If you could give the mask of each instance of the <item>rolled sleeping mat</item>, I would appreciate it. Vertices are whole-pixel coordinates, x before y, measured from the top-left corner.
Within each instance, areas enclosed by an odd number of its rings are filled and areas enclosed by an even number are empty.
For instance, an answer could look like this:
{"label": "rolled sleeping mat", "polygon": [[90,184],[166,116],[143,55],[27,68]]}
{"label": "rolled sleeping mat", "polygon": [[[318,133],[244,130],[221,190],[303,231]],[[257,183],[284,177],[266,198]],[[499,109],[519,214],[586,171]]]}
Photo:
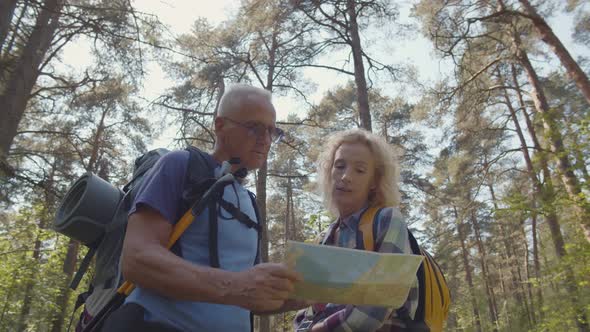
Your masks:
{"label": "rolled sleeping mat", "polygon": [[61,202],[56,214],[53,226],[56,231],[79,241],[88,246],[95,245],[104,233],[106,227],[111,221],[123,196],[123,191],[94,174],[89,172],[79,178],[68,191]]}

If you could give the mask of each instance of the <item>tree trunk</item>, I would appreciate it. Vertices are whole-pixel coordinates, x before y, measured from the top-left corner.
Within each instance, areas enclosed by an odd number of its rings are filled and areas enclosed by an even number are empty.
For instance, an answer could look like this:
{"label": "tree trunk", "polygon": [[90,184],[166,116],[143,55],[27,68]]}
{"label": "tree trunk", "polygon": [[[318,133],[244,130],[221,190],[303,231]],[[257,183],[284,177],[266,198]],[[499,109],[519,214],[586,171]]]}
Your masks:
{"label": "tree trunk", "polygon": [[582,194],[578,180],[573,172],[568,155],[564,148],[563,143],[562,136],[550,110],[538,76],[531,63],[526,52],[520,46],[520,41],[518,36],[515,32],[513,39],[517,50],[517,56],[525,71],[532,89],[531,94],[536,110],[541,116],[551,150],[557,159],[557,165],[559,170],[568,195],[573,202],[577,213],[580,219],[580,223],[587,241],[590,242],[590,206]]}
{"label": "tree trunk", "polygon": [[[586,240],[590,242],[590,213],[586,214],[583,208],[580,204],[580,199],[586,202],[583,197],[576,196],[572,197],[579,188],[575,176],[569,166],[569,159],[563,148],[561,135],[550,113],[549,107],[536,72],[531,64],[527,54],[520,46],[520,40],[515,32],[514,39],[518,58],[523,66],[532,89],[531,94],[536,110],[542,117],[543,123],[548,136],[551,149],[558,159],[558,167],[562,173],[562,177],[568,193],[578,208],[579,217],[582,217],[581,224],[585,234]],[[590,327],[588,324],[585,311],[579,304],[577,287],[573,272],[570,268],[566,268],[566,287],[573,302],[576,313],[575,321],[579,331],[590,331]],[[556,250],[560,259],[566,254],[562,237],[560,243],[556,243]],[[549,223],[552,234],[561,234],[558,224]]]}
{"label": "tree trunk", "polygon": [[[258,171],[256,187],[257,197],[256,201],[260,212],[260,223],[262,230],[261,242],[260,247],[261,253],[261,262],[268,262],[269,258],[269,245],[268,232],[267,215],[266,202],[267,196],[266,192],[267,186],[267,179],[268,165],[266,161]],[[274,85],[274,76],[276,52],[278,47],[277,34],[278,34],[277,25],[273,25],[273,31],[269,56],[268,71],[265,89],[272,93]],[[270,316],[260,316],[260,323],[259,332],[270,332],[271,328]]]}
{"label": "tree trunk", "polygon": [[461,248],[463,266],[465,271],[465,277],[468,285],[473,309],[474,321],[475,327],[477,332],[482,332],[480,313],[479,312],[478,305],[475,293],[475,289],[473,284],[471,267],[469,263],[469,253],[465,243],[466,239],[466,235],[463,230],[464,225],[460,223],[458,213],[455,207],[453,207],[457,225],[456,225],[459,237]]}
{"label": "tree trunk", "polygon": [[[267,222],[266,197],[267,173],[267,163],[266,161],[257,173],[256,190],[256,202],[258,206],[260,217],[259,223],[262,229],[260,248],[260,256],[261,262],[268,262],[269,258],[268,228]],[[260,316],[260,332],[270,332],[270,320],[268,316]]]}
{"label": "tree trunk", "polygon": [[33,290],[35,282],[36,272],[38,270],[41,244],[40,237],[38,233],[35,241],[32,255],[32,259],[35,263],[34,267],[31,267],[31,270],[25,273],[29,274],[25,287],[23,301],[23,305],[22,305],[17,326],[17,331],[25,331],[27,324],[27,318],[30,312],[31,305],[32,301]]}
{"label": "tree trunk", "polygon": [[2,310],[2,312],[0,315],[0,328],[6,328],[1,331],[9,331],[9,327],[11,326],[11,321],[5,318],[7,311],[10,311],[10,306],[15,302],[12,300],[14,292],[17,290],[17,280],[19,280],[19,269],[14,269],[10,279],[10,283],[8,286],[7,291]]}
{"label": "tree trunk", "polygon": [[543,18],[537,13],[536,9],[532,6],[528,0],[519,0],[527,13],[529,15],[536,30],[540,36],[542,41],[546,43],[552,50],[554,54],[558,57],[562,65],[566,68],[566,72],[569,78],[573,80],[578,88],[585,98],[589,105],[590,103],[590,81],[584,72],[573,58],[557,36],[554,33],[551,28]]}
{"label": "tree trunk", "polygon": [[523,261],[526,278],[526,282],[528,298],[530,302],[529,320],[531,321],[532,325],[536,325],[535,311],[534,309],[535,307],[532,290],[530,272],[530,255],[527,238],[525,230],[525,219],[523,219],[520,224],[519,231],[520,229],[521,240],[524,247],[524,256]]}
{"label": "tree trunk", "polygon": [[498,324],[498,320],[497,307],[495,301],[495,295],[492,288],[489,283],[490,282],[490,278],[486,260],[486,252],[482,242],[478,221],[476,219],[475,213],[472,209],[470,219],[475,233],[475,237],[479,255],[482,275],[486,292],[489,312],[491,321],[493,326],[492,330],[497,332],[499,327]]}
{"label": "tree trunk", "polygon": [[10,24],[13,16],[15,8],[16,8],[17,0],[0,0],[0,50],[2,49],[10,28]]}
{"label": "tree trunk", "polygon": [[290,203],[291,201],[290,197],[291,193],[291,179],[289,178],[287,182],[286,199],[285,223],[285,237],[284,235],[285,243],[285,247],[286,249],[286,244],[288,240],[290,240],[291,236],[290,232],[291,220],[290,222],[291,214],[291,207]]}
{"label": "tree trunk", "polygon": [[65,274],[63,287],[60,290],[56,303],[56,310],[54,313],[51,323],[51,332],[58,332],[62,331],[63,324],[68,311],[68,304],[70,296],[72,292],[71,288],[69,286],[73,276],[74,272],[73,268],[68,271],[65,271],[65,267],[71,266],[75,267],[77,260],[77,255],[79,248],[79,242],[72,239],[69,239],[68,248],[64,262],[64,271]]}
{"label": "tree trunk", "polygon": [[347,9],[350,22],[350,38],[354,67],[355,80],[357,92],[357,100],[359,116],[361,127],[369,131],[372,131],[371,116],[369,108],[368,92],[363,61],[362,50],[357,20],[356,3],[354,0],[347,0]]}
{"label": "tree trunk", "polygon": [[[538,254],[537,237],[537,212],[536,201],[543,198],[543,187],[537,176],[533,166],[526,142],[515,111],[513,107],[507,91],[505,89],[504,94],[507,107],[510,112],[511,118],[514,124],[517,135],[521,144],[521,148],[529,176],[533,184],[534,193],[532,199],[533,207],[531,211],[533,247],[533,254],[535,274],[537,281],[540,279],[540,267]],[[532,307],[542,311],[543,302],[541,290],[541,287],[536,287],[536,291],[537,305]],[[558,218],[553,214],[550,218],[554,219]],[[525,108],[522,112],[526,112]]]}
{"label": "tree trunk", "polygon": [[[529,315],[529,310],[528,303],[521,290],[519,290],[522,283],[519,278],[520,274],[519,268],[514,254],[516,251],[512,245],[514,242],[508,231],[506,230],[506,226],[503,221],[497,220],[504,246],[504,251],[503,255],[507,258],[504,263],[508,265],[508,269],[510,272],[510,284],[509,291],[512,295],[515,303],[522,305],[522,308],[527,315],[527,318]],[[492,185],[488,183],[488,189],[489,189],[494,210],[499,211],[499,208],[497,203],[497,199],[495,195],[495,191]]]}
{"label": "tree trunk", "polygon": [[23,49],[22,54],[16,62],[14,67],[8,78],[4,89],[0,95],[0,104],[4,108],[0,115],[0,164],[5,162],[19,125],[23,115],[33,87],[39,75],[39,68],[50,46],[52,39],[57,28],[62,4],[62,0],[45,0],[41,8],[34,27],[26,44]]}

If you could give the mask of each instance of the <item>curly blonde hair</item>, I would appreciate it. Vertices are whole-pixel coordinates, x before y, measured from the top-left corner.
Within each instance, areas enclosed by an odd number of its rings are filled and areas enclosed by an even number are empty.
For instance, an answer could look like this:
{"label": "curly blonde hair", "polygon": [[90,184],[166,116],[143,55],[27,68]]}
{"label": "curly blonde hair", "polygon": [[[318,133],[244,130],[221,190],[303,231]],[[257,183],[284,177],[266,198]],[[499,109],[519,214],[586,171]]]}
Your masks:
{"label": "curly blonde hair", "polygon": [[331,213],[338,217],[338,211],[332,200],[332,185],[331,173],[336,151],[343,143],[361,143],[367,146],[373,155],[375,162],[375,182],[377,185],[374,194],[369,195],[369,204],[383,206],[398,206],[400,202],[400,194],[398,185],[399,177],[398,151],[392,146],[385,141],[385,139],[363,129],[352,129],[334,133],[328,138],[327,143],[324,149],[320,154],[317,162],[318,188],[324,199],[324,203]]}

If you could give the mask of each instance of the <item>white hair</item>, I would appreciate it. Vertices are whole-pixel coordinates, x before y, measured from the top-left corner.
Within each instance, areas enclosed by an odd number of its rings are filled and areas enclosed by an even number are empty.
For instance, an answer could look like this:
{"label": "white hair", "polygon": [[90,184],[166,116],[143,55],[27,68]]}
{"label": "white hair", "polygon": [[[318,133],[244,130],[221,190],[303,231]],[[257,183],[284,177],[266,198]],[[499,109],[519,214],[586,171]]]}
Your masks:
{"label": "white hair", "polygon": [[260,98],[272,105],[272,94],[268,90],[241,83],[231,84],[225,91],[220,100],[217,113],[217,116],[226,116],[239,109],[241,104],[250,101],[255,101]]}

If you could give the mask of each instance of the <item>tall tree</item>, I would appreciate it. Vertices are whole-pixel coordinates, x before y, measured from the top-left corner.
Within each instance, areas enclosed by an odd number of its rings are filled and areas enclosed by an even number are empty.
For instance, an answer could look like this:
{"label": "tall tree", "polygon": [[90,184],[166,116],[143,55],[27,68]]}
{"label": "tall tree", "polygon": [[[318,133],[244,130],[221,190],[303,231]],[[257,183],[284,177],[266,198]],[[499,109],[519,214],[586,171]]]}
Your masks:
{"label": "tall tree", "polygon": [[[5,82],[0,83],[0,104],[4,105],[3,110],[0,114],[0,163],[5,163],[11,145],[31,94],[34,85],[40,73],[40,67],[51,44],[57,29],[64,1],[58,0],[45,0],[41,6],[33,29],[21,53]],[[4,170],[8,170],[7,165],[2,165]]]}
{"label": "tall tree", "polygon": [[568,51],[561,41],[555,34],[544,18],[540,15],[535,7],[527,0],[519,0],[526,14],[525,16],[531,20],[542,41],[546,43],[552,50],[554,54],[558,57],[561,63],[566,69],[567,76],[573,80],[580,91],[584,96],[588,104],[590,104],[590,82],[586,74],[581,68]]}
{"label": "tall tree", "polygon": [[[319,42],[322,50],[331,48],[338,49],[344,46],[348,48],[353,61],[353,71],[349,71],[343,68],[338,68],[331,65],[312,65],[318,67],[331,69],[354,77],[356,88],[358,116],[361,128],[371,131],[372,127],[369,98],[369,90],[370,72],[384,70],[395,77],[399,69],[383,64],[368,55],[365,47],[363,47],[360,35],[361,31],[369,26],[371,22],[380,21],[394,21],[398,14],[397,9],[389,2],[380,0],[370,1],[342,0],[331,0],[329,1],[295,1],[296,7],[307,16],[319,30],[327,33],[325,40]],[[367,61],[367,67],[364,66]]]}

